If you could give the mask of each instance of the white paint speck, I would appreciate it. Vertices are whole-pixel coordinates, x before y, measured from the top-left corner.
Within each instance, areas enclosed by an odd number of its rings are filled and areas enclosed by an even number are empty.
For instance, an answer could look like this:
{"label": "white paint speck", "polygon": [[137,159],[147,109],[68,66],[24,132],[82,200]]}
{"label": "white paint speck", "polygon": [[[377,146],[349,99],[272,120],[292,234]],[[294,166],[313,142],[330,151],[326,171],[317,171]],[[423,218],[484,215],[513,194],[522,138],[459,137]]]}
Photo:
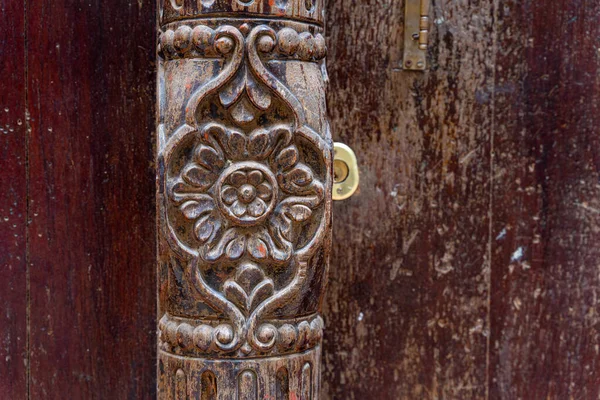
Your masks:
{"label": "white paint speck", "polygon": [[511,258],[511,262],[517,262],[522,259],[524,251],[524,247],[520,247],[512,254]]}
{"label": "white paint speck", "polygon": [[363,320],[364,318],[364,314],[361,312],[360,312],[357,318],[357,319],[359,322]]}
{"label": "white paint speck", "polygon": [[496,240],[500,240],[504,238],[505,237],[507,232],[506,228],[505,228],[497,235]]}

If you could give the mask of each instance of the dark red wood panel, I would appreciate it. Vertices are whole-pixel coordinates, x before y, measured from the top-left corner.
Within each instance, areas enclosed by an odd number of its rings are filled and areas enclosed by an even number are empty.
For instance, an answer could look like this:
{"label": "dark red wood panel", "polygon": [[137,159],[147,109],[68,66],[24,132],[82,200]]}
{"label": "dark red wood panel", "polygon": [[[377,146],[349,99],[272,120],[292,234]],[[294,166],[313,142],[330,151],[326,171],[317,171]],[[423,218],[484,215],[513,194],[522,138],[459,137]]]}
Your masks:
{"label": "dark red wood panel", "polygon": [[24,399],[27,392],[26,382],[27,352],[27,284],[26,261],[27,175],[25,100],[25,46],[23,3],[19,0],[0,0],[0,30],[0,144],[0,313],[0,399]]}
{"label": "dark red wood panel", "polygon": [[600,175],[600,62],[598,50],[600,4],[594,1],[566,0],[550,2],[529,1],[504,1],[498,9],[498,24],[494,153],[493,228],[490,365],[490,399],[597,399],[600,395]]}
{"label": "dark red wood panel", "polygon": [[28,24],[28,105],[31,116],[31,135],[29,151],[30,189],[30,214],[29,237],[31,290],[30,351],[31,367],[30,388],[31,398],[114,399],[141,399],[154,397],[155,389],[155,191],[153,162],[154,114],[155,2],[113,0],[77,2],[61,0],[27,2]]}

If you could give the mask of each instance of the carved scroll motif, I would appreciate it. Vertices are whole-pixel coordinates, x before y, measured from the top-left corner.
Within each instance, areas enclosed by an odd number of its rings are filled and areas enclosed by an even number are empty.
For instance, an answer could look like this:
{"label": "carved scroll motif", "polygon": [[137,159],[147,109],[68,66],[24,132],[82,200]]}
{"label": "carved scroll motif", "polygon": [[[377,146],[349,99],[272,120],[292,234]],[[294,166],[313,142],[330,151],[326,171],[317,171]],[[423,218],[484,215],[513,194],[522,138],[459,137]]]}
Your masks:
{"label": "carved scroll motif", "polygon": [[[169,25],[160,33],[159,46],[159,188],[160,260],[161,264],[159,342],[159,393],[161,398],[176,398],[180,392],[190,396],[202,392],[201,378],[189,377],[209,368],[215,376],[218,393],[221,380],[221,395],[229,393],[235,385],[226,375],[240,368],[242,360],[252,360],[252,367],[241,375],[249,380],[258,373],[257,397],[262,398],[277,385],[277,374],[269,372],[276,366],[300,370],[312,363],[311,399],[317,397],[320,346],[324,321],[318,316],[329,253],[331,181],[331,140],[324,113],[322,61],[325,55],[325,41],[314,25],[275,21],[236,21],[215,19],[207,21]],[[297,364],[299,353],[307,362]]]}

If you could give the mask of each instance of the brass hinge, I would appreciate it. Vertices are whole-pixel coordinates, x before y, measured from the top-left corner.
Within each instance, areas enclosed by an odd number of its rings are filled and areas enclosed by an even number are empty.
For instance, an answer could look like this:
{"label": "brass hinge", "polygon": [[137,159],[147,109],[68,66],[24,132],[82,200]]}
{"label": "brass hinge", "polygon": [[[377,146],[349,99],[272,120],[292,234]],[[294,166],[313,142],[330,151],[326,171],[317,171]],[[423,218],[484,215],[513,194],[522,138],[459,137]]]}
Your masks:
{"label": "brass hinge", "polygon": [[430,0],[405,0],[404,42],[404,50],[403,65],[405,70],[424,70],[426,67],[426,57],[428,45],[428,40],[430,24],[429,17]]}

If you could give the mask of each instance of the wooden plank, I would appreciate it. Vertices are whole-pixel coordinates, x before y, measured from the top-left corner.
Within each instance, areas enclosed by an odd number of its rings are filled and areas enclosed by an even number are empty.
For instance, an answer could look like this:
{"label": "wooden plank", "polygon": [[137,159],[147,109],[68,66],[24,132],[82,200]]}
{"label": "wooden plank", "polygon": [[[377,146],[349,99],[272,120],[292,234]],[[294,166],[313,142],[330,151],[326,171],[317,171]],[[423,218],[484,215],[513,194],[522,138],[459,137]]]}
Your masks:
{"label": "wooden plank", "polygon": [[486,391],[487,322],[489,274],[489,242],[491,103],[493,80],[493,1],[464,2],[442,1],[434,5],[432,19],[437,22],[432,34],[430,70],[424,73],[401,71],[403,2],[396,1],[360,1],[338,0],[329,2],[327,22],[330,83],[328,101],[334,138],[351,146],[357,154],[361,175],[360,192],[350,199],[334,204],[334,247],[326,309],[324,398],[363,399],[387,399],[484,398]]}
{"label": "wooden plank", "polygon": [[498,10],[498,34],[494,150],[493,253],[491,305],[490,399],[594,399],[600,396],[600,347],[599,315],[600,277],[598,263],[600,259],[600,134],[600,63],[598,52],[600,5],[596,2],[581,0],[561,0],[550,5],[544,1],[503,1]]}
{"label": "wooden plank", "polygon": [[0,20],[6,21],[0,25],[0,76],[2,76],[2,89],[0,93],[0,190],[0,277],[0,302],[2,309],[0,316],[0,398],[16,400],[25,399],[27,392],[26,370],[27,364],[27,308],[26,236],[27,201],[26,164],[25,81],[25,48],[23,4],[20,0],[0,0]]}
{"label": "wooden plank", "polygon": [[116,399],[151,399],[155,392],[155,297],[155,194],[153,158],[154,117],[155,3],[111,0],[74,3],[63,0],[27,1],[29,55],[28,104],[31,115],[30,166],[30,197],[31,353],[31,398]]}

